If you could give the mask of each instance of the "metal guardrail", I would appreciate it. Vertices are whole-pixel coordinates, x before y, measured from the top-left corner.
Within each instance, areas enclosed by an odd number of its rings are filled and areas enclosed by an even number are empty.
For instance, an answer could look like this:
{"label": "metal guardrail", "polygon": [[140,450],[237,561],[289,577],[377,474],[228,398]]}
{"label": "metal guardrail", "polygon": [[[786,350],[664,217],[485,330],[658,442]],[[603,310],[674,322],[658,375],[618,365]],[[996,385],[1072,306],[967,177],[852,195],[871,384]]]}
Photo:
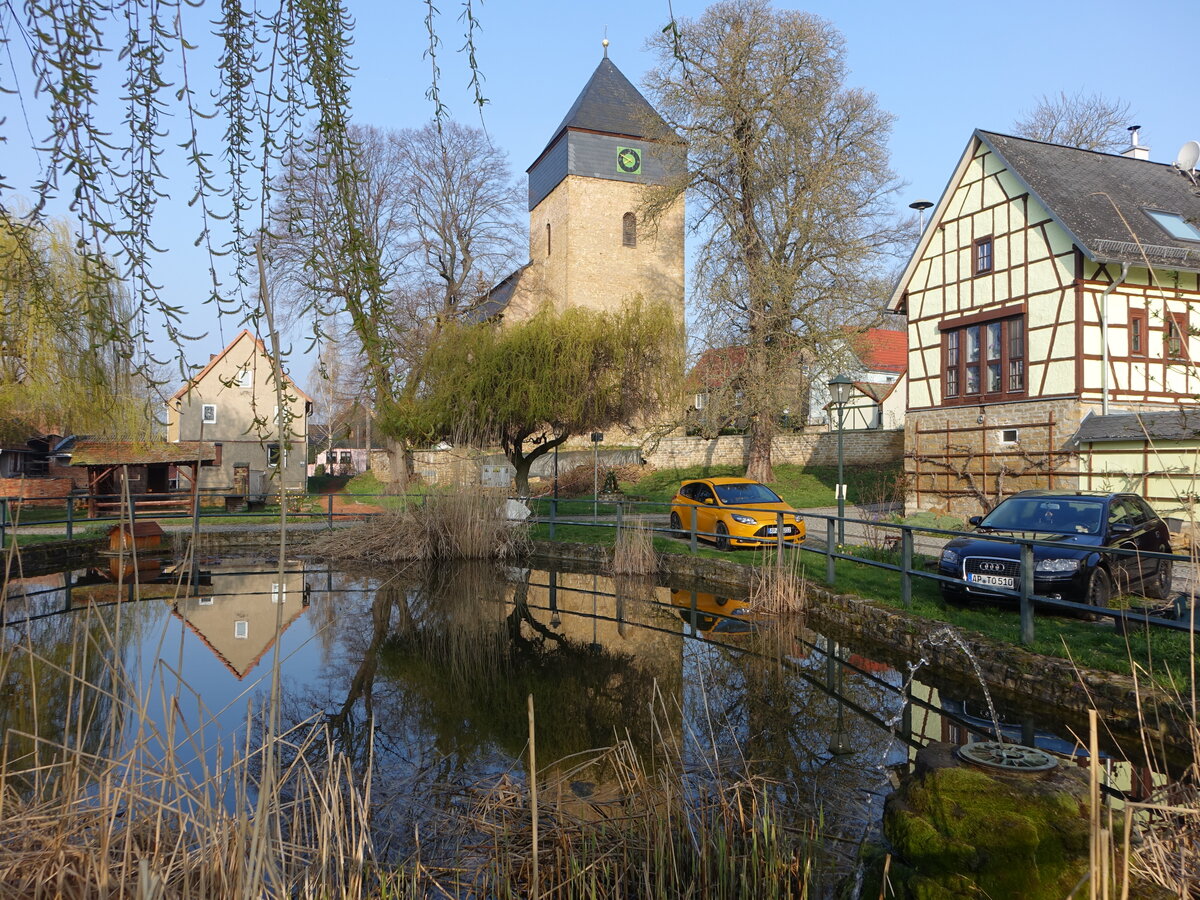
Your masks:
{"label": "metal guardrail", "polygon": [[[963,532],[880,520],[802,513],[806,520],[824,521],[824,547],[786,542],[783,526],[785,512],[747,507],[747,511],[772,512],[777,516],[775,537],[737,538],[780,551],[824,555],[826,583],[836,585],[838,559],[899,573],[901,604],[911,609],[914,578],[958,585],[962,582],[914,564],[916,535],[950,538],[979,536],[977,532]],[[1035,638],[1033,608],[1038,607],[1069,613],[1111,618],[1120,627],[1144,625],[1190,632],[1196,629],[1195,616],[1173,619],[1126,610],[1095,607],[1082,603],[1035,594],[1033,582],[1035,546],[1079,548],[1075,544],[991,534],[987,540],[1020,545],[1020,582],[1016,589],[989,587],[988,595],[1010,597],[1019,603],[1022,644],[1031,645]],[[559,526],[577,526],[621,531],[641,509],[650,509],[661,516],[670,506],[668,502],[650,501],[546,498],[517,498],[531,507],[530,522],[547,525],[549,537],[554,541]],[[289,509],[288,518],[322,520],[331,529],[338,518],[349,514],[335,512],[334,496],[360,501],[382,500],[386,505],[425,504],[428,495],[308,494],[291,498],[309,509]],[[835,543],[838,522],[896,534],[896,538],[880,542],[898,551],[899,562],[891,562],[855,555]],[[74,515],[74,503],[67,503],[63,519],[40,519],[28,526],[66,525],[66,539],[73,539],[76,524],[110,524],[137,516],[137,502],[134,498],[130,515],[80,519]],[[235,512],[204,506],[190,512],[154,512],[143,518],[199,520],[253,517],[260,519],[273,513]],[[701,539],[715,543],[720,535],[697,528],[697,507],[691,508],[691,522],[683,524],[691,554],[697,553]],[[1169,560],[1175,563],[1193,563],[1189,556],[1106,548],[1103,554]],[[16,498],[0,498],[0,547],[5,541],[7,529],[14,526],[9,507]],[[591,516],[563,518],[558,511],[563,507],[593,510]],[[656,534],[675,536],[671,528],[655,526],[647,529]],[[354,512],[352,518],[370,518],[377,513]]]}

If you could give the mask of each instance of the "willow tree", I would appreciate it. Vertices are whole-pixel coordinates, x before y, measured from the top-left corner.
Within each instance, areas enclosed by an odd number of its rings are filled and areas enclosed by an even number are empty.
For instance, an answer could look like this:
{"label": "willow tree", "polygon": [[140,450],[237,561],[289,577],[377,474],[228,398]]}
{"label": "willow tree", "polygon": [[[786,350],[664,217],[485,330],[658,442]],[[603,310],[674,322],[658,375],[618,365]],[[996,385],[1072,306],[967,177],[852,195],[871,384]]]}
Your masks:
{"label": "willow tree", "polygon": [[611,427],[641,428],[671,407],[681,380],[683,339],[676,313],[666,304],[629,303],[613,313],[573,307],[560,312],[547,307],[525,322],[498,328],[490,324],[447,324],[428,349],[420,390],[383,420],[384,429],[415,442],[445,439],[486,447],[499,446],[515,469],[517,493],[526,496],[532,463],[574,435]]}
{"label": "willow tree", "polygon": [[699,237],[693,286],[700,314],[726,343],[740,348],[741,411],[750,420],[749,476],[770,481],[772,441],[779,415],[809,392],[802,364],[844,344],[844,325],[864,322],[880,308],[878,276],[899,233],[888,202],[898,183],[886,163],[891,120],[867,91],[846,87],[845,47],[841,35],[827,22],[808,13],[774,10],[766,0],[730,0],[710,6],[698,20],[679,20],[652,41],[660,61],[645,79],[654,104],[668,125],[689,144],[687,172],[656,191],[647,210],[650,215],[668,209],[686,191],[693,230]]}
{"label": "willow tree", "polygon": [[35,432],[73,432],[128,439],[149,437],[152,423],[146,382],[136,373],[128,337],[133,304],[127,290],[109,267],[105,278],[92,270],[98,260],[78,251],[66,224],[13,221],[0,225],[0,435],[21,441]]}

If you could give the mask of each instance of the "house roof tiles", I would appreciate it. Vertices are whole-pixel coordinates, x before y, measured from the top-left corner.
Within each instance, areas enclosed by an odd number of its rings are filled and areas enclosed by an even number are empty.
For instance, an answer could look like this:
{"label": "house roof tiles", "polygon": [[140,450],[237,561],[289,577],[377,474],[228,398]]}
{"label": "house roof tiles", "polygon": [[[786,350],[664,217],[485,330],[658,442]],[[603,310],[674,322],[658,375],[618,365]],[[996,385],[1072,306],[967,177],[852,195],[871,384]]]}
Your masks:
{"label": "house roof tiles", "polygon": [[903,373],[907,368],[907,333],[903,331],[873,328],[854,336],[852,340],[853,349],[865,368],[870,371],[879,371],[895,373]]}
{"label": "house roof tiles", "polygon": [[1174,238],[1146,214],[1147,209],[1179,214],[1200,227],[1200,189],[1190,176],[1172,165],[977,130],[976,136],[998,155],[1092,259],[1144,266],[1147,262],[1164,268],[1200,271],[1200,242]]}

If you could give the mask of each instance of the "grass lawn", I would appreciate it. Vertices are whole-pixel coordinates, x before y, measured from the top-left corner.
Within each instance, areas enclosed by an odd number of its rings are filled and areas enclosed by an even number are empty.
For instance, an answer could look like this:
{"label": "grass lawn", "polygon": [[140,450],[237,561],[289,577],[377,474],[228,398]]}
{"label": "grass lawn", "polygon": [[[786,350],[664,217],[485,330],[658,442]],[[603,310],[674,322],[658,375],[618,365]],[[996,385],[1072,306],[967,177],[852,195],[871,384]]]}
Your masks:
{"label": "grass lawn", "polygon": [[[837,477],[836,467],[805,467],[787,464],[774,465],[775,480],[767,485],[795,508],[827,507],[836,505],[835,488]],[[622,482],[621,487],[630,499],[648,501],[669,502],[683,479],[719,476],[744,476],[745,468],[741,466],[697,466],[687,468],[658,470],[635,482]],[[849,505],[887,498],[889,484],[894,483],[901,470],[901,462],[874,467],[847,467],[845,471]]]}
{"label": "grass lawn", "polygon": [[[1041,612],[1035,616],[1035,642],[1029,649],[1045,656],[1073,659],[1079,666],[1130,675],[1135,665],[1165,689],[1185,691],[1191,677],[1189,637],[1186,633],[1154,629],[1125,636],[1116,634],[1109,621],[1095,623]],[[1015,604],[984,603],[961,606],[943,603],[936,581],[918,577],[913,580],[910,614],[927,620],[941,622],[1009,644],[1020,645],[1020,619]],[[857,594],[898,610],[903,608],[899,573],[851,560],[836,560],[834,586],[838,592]],[[558,525],[555,541],[608,544],[615,542],[615,528],[598,529],[584,525]],[[724,553],[703,542],[698,543],[699,557],[730,560],[757,567],[774,558],[747,549]],[[823,553],[799,550],[799,565],[805,577],[816,584],[825,585],[826,563]],[[658,553],[690,554],[688,542],[657,534],[653,542]],[[549,540],[549,529],[545,524],[532,527],[534,539]],[[914,557],[914,567],[922,566],[921,557]],[[849,551],[862,556],[868,551]],[[898,563],[898,554],[888,561]],[[876,557],[886,555],[874,550]]]}

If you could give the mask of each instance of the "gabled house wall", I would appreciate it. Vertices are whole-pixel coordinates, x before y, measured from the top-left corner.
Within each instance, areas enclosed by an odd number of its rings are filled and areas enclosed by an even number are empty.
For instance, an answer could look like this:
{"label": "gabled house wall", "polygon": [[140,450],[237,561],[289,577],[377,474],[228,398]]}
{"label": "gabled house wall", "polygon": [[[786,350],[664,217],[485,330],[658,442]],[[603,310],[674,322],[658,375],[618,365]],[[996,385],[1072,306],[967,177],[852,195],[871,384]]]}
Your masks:
{"label": "gabled house wall", "polygon": [[172,442],[201,440],[222,445],[218,465],[201,469],[200,490],[230,493],[245,492],[245,487],[234,482],[239,469],[247,471],[253,484],[263,474],[270,489],[275,489],[281,481],[290,489],[304,489],[306,476],[308,419],[312,411],[312,399],[284,375],[284,428],[280,428],[276,390],[270,358],[262,342],[245,329],[199,373],[168,400],[168,440]]}

